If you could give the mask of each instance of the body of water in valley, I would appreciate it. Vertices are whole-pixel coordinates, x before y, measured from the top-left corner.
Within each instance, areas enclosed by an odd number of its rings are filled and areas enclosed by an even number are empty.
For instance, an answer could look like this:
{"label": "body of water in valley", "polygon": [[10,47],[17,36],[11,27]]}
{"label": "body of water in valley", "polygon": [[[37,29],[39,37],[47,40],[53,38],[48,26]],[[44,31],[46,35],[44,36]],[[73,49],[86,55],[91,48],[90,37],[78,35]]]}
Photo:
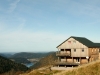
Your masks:
{"label": "body of water in valley", "polygon": [[33,63],[24,64],[28,67],[30,67],[34,65],[34,63]]}

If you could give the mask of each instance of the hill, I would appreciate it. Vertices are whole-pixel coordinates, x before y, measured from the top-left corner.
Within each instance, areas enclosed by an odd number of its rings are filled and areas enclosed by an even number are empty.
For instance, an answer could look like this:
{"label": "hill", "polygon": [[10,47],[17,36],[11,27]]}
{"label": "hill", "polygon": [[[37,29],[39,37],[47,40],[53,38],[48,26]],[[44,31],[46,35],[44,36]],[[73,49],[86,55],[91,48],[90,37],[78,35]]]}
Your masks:
{"label": "hill", "polygon": [[12,54],[8,53],[0,53],[0,55],[7,58],[12,56]]}
{"label": "hill", "polygon": [[36,69],[42,67],[48,66],[52,65],[57,58],[55,52],[53,52],[51,53],[45,57],[41,59],[40,60],[40,61],[34,64],[31,68],[32,69]]}
{"label": "hill", "polygon": [[19,72],[25,71],[29,70],[28,69],[26,66],[18,63],[16,63],[4,57],[0,56],[0,74],[7,72],[10,72],[12,70],[16,72],[21,71]]}
{"label": "hill", "polygon": [[25,64],[32,63],[29,61],[25,58],[20,58],[22,57],[18,58],[19,57],[15,58],[9,58],[15,62]]}
{"label": "hill", "polygon": [[49,52],[45,53],[47,52],[42,53],[38,53],[26,52],[19,52],[21,53],[17,53],[11,56],[10,58],[22,58],[31,59],[32,57],[32,59],[36,58],[34,59],[38,58],[39,59],[46,56],[51,53],[53,52]]}

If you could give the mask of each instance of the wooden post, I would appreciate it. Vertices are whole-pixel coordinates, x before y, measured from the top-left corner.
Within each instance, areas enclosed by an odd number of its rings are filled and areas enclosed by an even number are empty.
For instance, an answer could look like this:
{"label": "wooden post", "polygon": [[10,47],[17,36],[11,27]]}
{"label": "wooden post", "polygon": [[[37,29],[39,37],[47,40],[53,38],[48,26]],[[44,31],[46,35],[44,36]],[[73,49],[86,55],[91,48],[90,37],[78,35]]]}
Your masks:
{"label": "wooden post", "polygon": [[58,63],[59,61],[59,56],[58,58]]}
{"label": "wooden post", "polygon": [[81,56],[80,58],[80,65],[81,63]]}
{"label": "wooden post", "polygon": [[74,63],[73,56],[72,58],[72,62]]}
{"label": "wooden post", "polygon": [[59,65],[58,66],[59,68]]}

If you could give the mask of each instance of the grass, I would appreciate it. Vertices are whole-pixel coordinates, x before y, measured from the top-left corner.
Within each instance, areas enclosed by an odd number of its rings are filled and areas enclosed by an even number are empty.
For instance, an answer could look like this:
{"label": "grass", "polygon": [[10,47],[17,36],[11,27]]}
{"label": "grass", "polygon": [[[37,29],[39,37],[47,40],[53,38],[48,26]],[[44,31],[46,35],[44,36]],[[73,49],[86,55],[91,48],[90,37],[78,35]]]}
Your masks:
{"label": "grass", "polygon": [[34,70],[29,73],[23,74],[19,74],[22,75],[52,75],[61,71],[56,71],[55,69],[55,71],[43,70]]}
{"label": "grass", "polygon": [[100,62],[98,63],[94,63],[96,64],[91,65],[81,68],[80,68],[76,70],[66,72],[65,75],[100,75]]}
{"label": "grass", "polygon": [[25,74],[21,74],[24,75],[100,75],[100,60],[92,62],[91,63],[80,66],[76,68],[74,68],[68,71],[69,70],[61,71],[55,71],[57,70],[52,71],[48,70],[49,69],[43,70],[34,70],[29,73]]}

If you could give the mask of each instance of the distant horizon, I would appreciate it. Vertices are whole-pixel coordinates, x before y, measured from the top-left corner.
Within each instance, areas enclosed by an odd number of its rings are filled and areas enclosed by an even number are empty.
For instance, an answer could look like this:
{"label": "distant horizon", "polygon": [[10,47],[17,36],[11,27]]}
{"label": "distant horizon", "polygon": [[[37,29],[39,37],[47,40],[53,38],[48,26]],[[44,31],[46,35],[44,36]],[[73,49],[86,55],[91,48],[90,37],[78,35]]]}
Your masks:
{"label": "distant horizon", "polygon": [[[47,51],[37,52],[33,51],[35,52],[27,52],[29,51],[25,52],[26,53],[46,53],[53,52],[57,52],[55,51]],[[12,53],[25,53],[23,51],[21,52],[0,52],[1,53],[9,53],[7,54]]]}

